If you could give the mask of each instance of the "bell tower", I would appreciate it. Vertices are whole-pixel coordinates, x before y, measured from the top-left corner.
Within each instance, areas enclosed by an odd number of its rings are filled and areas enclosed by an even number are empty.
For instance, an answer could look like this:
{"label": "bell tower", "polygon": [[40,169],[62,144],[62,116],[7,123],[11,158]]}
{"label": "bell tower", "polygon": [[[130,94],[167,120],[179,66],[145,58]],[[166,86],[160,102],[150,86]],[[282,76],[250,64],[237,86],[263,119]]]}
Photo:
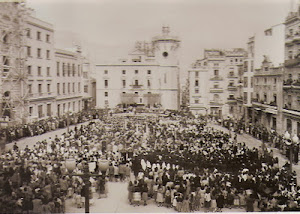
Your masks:
{"label": "bell tower", "polygon": [[153,38],[152,43],[154,51],[155,61],[159,66],[158,70],[159,84],[159,88],[161,96],[161,102],[162,106],[166,109],[179,109],[180,98],[179,81],[180,81],[179,76],[179,59],[178,55],[180,44],[180,40],[176,37],[170,35],[170,28],[167,26],[163,26],[161,35]]}
{"label": "bell tower", "polygon": [[161,65],[168,66],[175,66],[179,64],[178,57],[178,50],[180,46],[180,41],[177,37],[169,35],[170,33],[170,28],[167,26],[163,26],[162,29],[162,35],[152,38],[152,42],[154,49],[156,61]]}

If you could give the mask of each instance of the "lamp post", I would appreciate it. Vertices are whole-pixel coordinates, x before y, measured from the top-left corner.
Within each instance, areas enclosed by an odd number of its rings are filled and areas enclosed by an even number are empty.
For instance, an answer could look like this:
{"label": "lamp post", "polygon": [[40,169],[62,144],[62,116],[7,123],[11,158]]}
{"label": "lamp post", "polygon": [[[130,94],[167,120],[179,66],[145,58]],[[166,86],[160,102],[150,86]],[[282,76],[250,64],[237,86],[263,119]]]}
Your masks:
{"label": "lamp post", "polygon": [[65,113],[67,117],[67,132],[69,132],[70,120],[70,114],[71,116],[73,112],[71,111],[65,111]]}
{"label": "lamp post", "polygon": [[[299,139],[297,135],[298,134],[294,134],[293,138],[292,139],[293,145],[295,145],[296,146],[295,149],[297,149],[297,145],[299,143]],[[295,155],[298,155],[298,151],[297,154]],[[298,161],[298,158],[297,159]]]}
{"label": "lamp post", "polygon": [[284,135],[285,142],[287,146],[288,146],[290,151],[289,150],[290,154],[286,154],[289,155],[290,163],[290,170],[292,173],[292,143],[290,137],[291,139],[291,137],[288,131],[286,131]]}
{"label": "lamp post", "polygon": [[[66,163],[66,167],[68,171],[70,176],[79,176],[83,179],[85,191],[85,213],[89,213],[89,193],[90,181],[89,183],[90,177],[98,177],[101,175],[91,173],[91,171],[95,169],[96,163],[94,162],[88,162],[86,161],[83,168],[83,174],[73,174],[73,172],[76,167],[76,160],[74,159],[68,159],[64,162]],[[102,174],[103,178],[105,178],[105,174],[107,170],[109,165],[109,161],[105,160],[99,160],[98,163],[99,168]]]}

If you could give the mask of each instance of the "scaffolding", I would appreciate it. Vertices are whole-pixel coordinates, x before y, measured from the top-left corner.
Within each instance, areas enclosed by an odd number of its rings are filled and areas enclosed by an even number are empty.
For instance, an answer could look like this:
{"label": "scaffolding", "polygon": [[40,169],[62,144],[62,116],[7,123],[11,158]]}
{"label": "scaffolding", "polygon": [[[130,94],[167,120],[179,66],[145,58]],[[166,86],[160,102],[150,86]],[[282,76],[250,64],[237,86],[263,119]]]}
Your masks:
{"label": "scaffolding", "polygon": [[0,68],[1,72],[0,93],[0,120],[11,124],[27,122],[25,121],[28,116],[28,103],[27,99],[28,93],[28,86],[27,82],[28,76],[27,69],[25,69],[26,57],[27,57],[25,40],[26,32],[26,24],[27,10],[24,3],[7,2],[5,3],[1,3],[0,12]]}

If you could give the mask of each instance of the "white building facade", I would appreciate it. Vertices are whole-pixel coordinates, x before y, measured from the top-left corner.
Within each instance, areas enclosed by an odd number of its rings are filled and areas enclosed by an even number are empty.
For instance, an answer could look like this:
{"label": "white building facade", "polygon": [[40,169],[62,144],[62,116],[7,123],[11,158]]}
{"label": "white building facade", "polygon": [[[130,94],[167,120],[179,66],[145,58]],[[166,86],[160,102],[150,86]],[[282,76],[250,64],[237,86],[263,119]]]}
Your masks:
{"label": "white building facade", "polygon": [[274,67],[267,57],[265,57],[260,69],[256,69],[254,73],[254,93],[252,101],[253,111],[253,124],[260,124],[264,126],[268,130],[274,130],[279,133],[283,135],[282,124],[282,109],[283,105],[282,101],[283,93],[282,95],[283,77],[284,67]]}
{"label": "white building facade", "polygon": [[239,70],[245,57],[245,52],[243,49],[221,50],[212,50],[204,50],[204,59],[198,60],[192,65],[192,69],[189,70],[190,94],[190,109],[193,114],[198,114],[205,115],[209,114],[217,118],[223,118],[228,116],[237,117],[237,103],[238,87],[239,77],[238,79]]}
{"label": "white building facade", "polygon": [[95,82],[96,82],[94,78],[92,78],[92,72],[94,69],[94,65],[93,65],[86,59],[84,59],[83,62],[82,66],[83,84],[83,109],[87,109],[95,107],[95,98],[96,100],[95,91]]}
{"label": "white building facade", "polygon": [[4,125],[33,122],[51,117],[60,116],[69,112],[76,112],[81,111],[84,107],[89,108],[88,102],[90,102],[92,90],[91,80],[89,63],[86,58],[84,63],[89,65],[83,76],[83,59],[80,48],[75,51],[71,51],[55,49],[54,44],[54,29],[53,25],[35,17],[34,10],[27,8],[25,4],[9,3],[1,4],[0,26],[2,30],[0,34],[0,68],[2,73],[0,85],[1,93],[1,100],[0,123]]}
{"label": "white building facade", "polygon": [[283,77],[284,78],[283,89],[283,125],[282,130],[289,132],[291,136],[298,135],[300,138],[300,29],[300,6],[298,5],[297,11],[290,12],[285,21],[285,64],[284,62],[285,69]]}
{"label": "white building facade", "polygon": [[179,83],[179,68],[178,51],[180,44],[180,40],[176,37],[169,35],[169,27],[163,27],[163,34],[152,39],[151,43],[137,43],[136,49],[130,54],[128,59],[123,59],[116,63],[108,64],[100,64],[96,65],[96,88],[97,94],[96,101],[96,106],[100,108],[114,108],[117,106],[122,106],[139,105],[152,108],[159,107],[166,109],[171,109],[175,110],[179,109],[180,98]]}
{"label": "white building facade", "polygon": [[55,53],[56,71],[56,78],[55,76],[56,84],[56,115],[60,116],[70,112],[75,113],[81,111],[83,107],[83,86],[82,63],[82,57],[80,51],[74,52],[64,50],[56,49]]}
{"label": "white building facade", "polygon": [[[265,63],[267,58],[269,63],[268,68],[272,69],[277,77],[279,83],[280,81],[280,72],[282,72],[282,68],[284,61],[284,43],[285,39],[284,35],[285,27],[283,23],[272,26],[264,31],[256,32],[254,36],[249,38],[248,43],[248,55],[245,60],[243,72],[243,84],[244,82],[243,93],[244,100],[243,107],[243,112],[245,116],[246,120],[244,121],[254,123],[255,125],[255,121],[261,121],[259,114],[259,107],[255,104],[257,104],[257,92],[258,91],[254,92],[254,87],[257,86],[255,90],[261,90],[259,84],[261,83],[254,82],[260,79],[259,76],[268,78],[266,72],[257,73],[258,75],[254,81],[254,75],[256,71],[264,70],[262,68],[263,63]],[[272,117],[276,122],[269,123],[275,125],[268,125],[268,127],[279,127],[281,123],[280,108],[274,117],[274,114]],[[277,96],[277,102],[281,104],[282,96]],[[274,90],[274,94],[275,93],[279,95],[278,91]],[[270,82],[270,84],[273,88],[273,82]],[[256,105],[253,108],[253,103]],[[268,100],[269,103],[269,97]]]}
{"label": "white building facade", "polygon": [[45,119],[47,117],[53,116],[53,111],[55,100],[56,95],[54,89],[55,80],[54,63],[54,33],[53,26],[50,24],[32,16],[28,16],[26,24],[26,50],[27,58],[26,65],[25,69],[27,70],[28,78],[27,84],[28,88],[28,121],[32,121],[41,119]]}

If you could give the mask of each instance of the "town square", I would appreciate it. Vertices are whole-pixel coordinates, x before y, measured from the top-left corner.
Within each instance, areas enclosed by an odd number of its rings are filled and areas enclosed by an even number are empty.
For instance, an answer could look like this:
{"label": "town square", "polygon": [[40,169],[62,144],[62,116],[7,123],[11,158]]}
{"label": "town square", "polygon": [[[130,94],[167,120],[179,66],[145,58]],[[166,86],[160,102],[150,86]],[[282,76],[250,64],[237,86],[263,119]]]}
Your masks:
{"label": "town square", "polygon": [[300,167],[299,163],[300,135],[300,31],[300,2],[293,0],[246,0],[242,2],[237,0],[142,0],[87,0],[38,1],[34,0],[0,1],[0,68],[1,72],[0,91],[0,213],[21,213],[25,214],[50,213],[186,213],[296,212],[300,210]]}

